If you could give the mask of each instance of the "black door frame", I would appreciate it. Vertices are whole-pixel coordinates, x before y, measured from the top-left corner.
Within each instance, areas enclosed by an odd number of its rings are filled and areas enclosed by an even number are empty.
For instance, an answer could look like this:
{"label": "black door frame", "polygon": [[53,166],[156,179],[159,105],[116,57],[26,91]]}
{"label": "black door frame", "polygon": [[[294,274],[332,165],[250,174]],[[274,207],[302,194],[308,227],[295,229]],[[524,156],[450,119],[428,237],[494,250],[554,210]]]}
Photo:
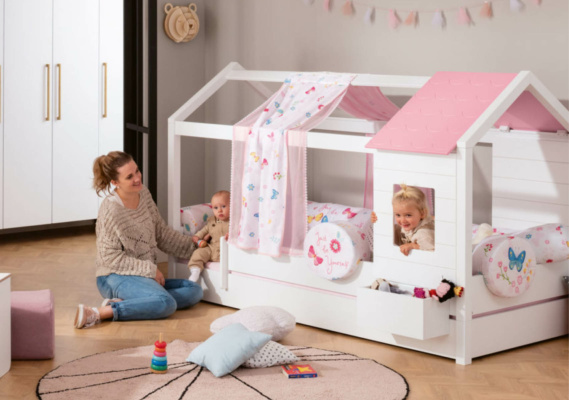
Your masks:
{"label": "black door frame", "polygon": [[[148,32],[144,32],[143,25],[143,9],[144,5],[142,0],[124,0],[124,147],[124,151],[132,155],[141,170],[144,168],[144,161],[148,162],[148,181],[144,182],[156,202],[157,199],[157,21],[157,0],[148,0],[147,21]],[[147,33],[148,75],[148,126],[143,126],[143,78],[143,48],[144,44],[143,37]],[[143,134],[148,134],[148,160],[143,160]]]}

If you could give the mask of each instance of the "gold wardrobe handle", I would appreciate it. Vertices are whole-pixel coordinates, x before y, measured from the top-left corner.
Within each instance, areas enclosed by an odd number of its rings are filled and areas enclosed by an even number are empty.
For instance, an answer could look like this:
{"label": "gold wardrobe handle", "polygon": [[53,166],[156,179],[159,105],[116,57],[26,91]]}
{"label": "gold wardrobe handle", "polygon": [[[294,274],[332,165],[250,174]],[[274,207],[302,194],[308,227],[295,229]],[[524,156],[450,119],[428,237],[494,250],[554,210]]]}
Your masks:
{"label": "gold wardrobe handle", "polygon": [[58,111],[57,120],[61,120],[61,64],[58,63],[56,66],[58,69]]}
{"label": "gold wardrobe handle", "polygon": [[50,88],[51,84],[50,80],[51,72],[50,64],[46,64],[45,66],[47,67],[47,116],[45,119],[46,121],[50,121]]}
{"label": "gold wardrobe handle", "polygon": [[102,117],[105,118],[107,118],[107,67],[107,63],[103,63],[104,73],[104,109]]}

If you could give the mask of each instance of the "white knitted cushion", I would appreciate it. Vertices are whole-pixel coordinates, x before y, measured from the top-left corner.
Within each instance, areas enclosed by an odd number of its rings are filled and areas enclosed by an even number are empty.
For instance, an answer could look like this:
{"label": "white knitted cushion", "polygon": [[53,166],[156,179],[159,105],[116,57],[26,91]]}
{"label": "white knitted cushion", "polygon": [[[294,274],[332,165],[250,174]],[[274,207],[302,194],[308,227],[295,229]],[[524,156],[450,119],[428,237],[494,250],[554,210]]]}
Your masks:
{"label": "white knitted cushion", "polygon": [[286,311],[278,307],[262,306],[252,306],[254,307],[245,308],[232,314],[221,317],[212,322],[210,329],[211,333],[216,333],[225,327],[234,323],[240,323],[246,327],[249,331],[253,331],[266,333],[272,336],[272,341],[279,341],[294,329],[295,325],[295,317]]}
{"label": "white knitted cushion", "polygon": [[266,345],[261,348],[256,354],[245,362],[242,366],[248,368],[265,368],[277,365],[279,365],[295,363],[300,359],[284,346],[273,341],[269,341]]}

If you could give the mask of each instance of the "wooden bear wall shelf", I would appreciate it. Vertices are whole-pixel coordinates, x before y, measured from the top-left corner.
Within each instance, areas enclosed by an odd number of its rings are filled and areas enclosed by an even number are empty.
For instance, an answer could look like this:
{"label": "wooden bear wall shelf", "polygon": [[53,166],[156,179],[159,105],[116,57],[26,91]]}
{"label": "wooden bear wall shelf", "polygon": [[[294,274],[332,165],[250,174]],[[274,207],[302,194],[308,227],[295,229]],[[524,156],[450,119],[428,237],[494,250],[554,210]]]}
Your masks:
{"label": "wooden bear wall shelf", "polygon": [[164,22],[164,28],[165,32],[170,39],[177,43],[188,42],[195,38],[199,30],[199,19],[197,13],[197,6],[192,2],[188,7],[178,6],[174,6],[170,3],[167,3],[164,8],[166,15]]}

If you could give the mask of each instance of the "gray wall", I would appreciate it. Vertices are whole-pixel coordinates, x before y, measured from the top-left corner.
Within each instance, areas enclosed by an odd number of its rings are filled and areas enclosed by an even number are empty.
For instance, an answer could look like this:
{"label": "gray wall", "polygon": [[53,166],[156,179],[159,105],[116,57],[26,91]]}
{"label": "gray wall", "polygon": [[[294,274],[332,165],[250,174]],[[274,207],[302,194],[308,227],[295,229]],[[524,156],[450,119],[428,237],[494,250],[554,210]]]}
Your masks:
{"label": "gray wall", "polygon": [[[157,202],[162,216],[167,220],[167,195],[168,189],[167,178],[167,146],[168,142],[167,119],[174,112],[202,87],[206,81],[204,55],[205,57],[205,33],[204,0],[191,0],[197,7],[197,13],[200,20],[200,30],[197,36],[192,41],[185,43],[176,43],[168,38],[164,31],[164,5],[172,1],[159,0],[157,14],[158,33],[157,44],[157,91],[158,105],[157,116],[158,120],[157,145],[158,170],[157,187],[158,191]],[[182,168],[185,172],[182,177],[182,204],[194,204],[202,201],[205,176],[204,171],[204,141],[199,139],[182,139]],[[202,106],[190,119],[202,122],[204,116],[204,111]],[[188,2],[173,5],[187,6]]]}
{"label": "gray wall", "polygon": [[[359,7],[351,18],[341,15],[342,0],[332,0],[332,12],[325,13],[319,0],[309,7],[301,0],[209,0],[198,2],[198,12],[204,23],[199,37],[187,45],[177,45],[167,39],[163,33],[159,32],[159,103],[164,101],[159,114],[160,123],[164,128],[159,137],[159,206],[166,216],[166,116],[231,61],[239,61],[246,69],[292,70],[323,70],[343,72],[408,75],[429,75],[442,70],[493,72],[514,72],[531,69],[566,105],[569,98],[569,2],[565,0],[546,0],[539,7],[529,0],[525,0],[525,10],[518,13],[510,11],[508,1],[492,2],[494,17],[490,20],[483,20],[478,15],[480,8],[469,9],[476,25],[468,27],[457,24],[457,11],[446,13],[447,27],[443,30],[431,25],[432,13],[419,14],[420,24],[414,29],[402,25],[396,30],[388,29],[386,12],[377,10],[375,25],[369,26],[362,22],[365,9]],[[358,205],[363,187],[363,158],[331,152],[311,156],[310,174],[319,178],[317,183],[311,181],[312,199],[323,199]],[[191,184],[183,185],[184,194],[183,203],[204,201],[217,189],[230,187],[230,145],[210,141],[206,145],[198,144],[189,149],[187,155],[197,166],[191,174]],[[244,84],[230,83],[208,102],[204,113],[197,116],[209,122],[235,123],[263,100]],[[411,0],[372,3],[382,7],[430,8],[432,4]],[[458,7],[455,0],[438,0],[436,6],[445,9]],[[349,190],[335,191],[335,182],[351,182]],[[159,24],[163,23],[163,9],[159,8]],[[173,59],[180,63],[175,67],[168,65]],[[205,147],[206,161],[201,151]],[[166,69],[173,73],[164,76]],[[337,164],[343,167],[332,170]],[[403,20],[406,13],[399,13]]]}

